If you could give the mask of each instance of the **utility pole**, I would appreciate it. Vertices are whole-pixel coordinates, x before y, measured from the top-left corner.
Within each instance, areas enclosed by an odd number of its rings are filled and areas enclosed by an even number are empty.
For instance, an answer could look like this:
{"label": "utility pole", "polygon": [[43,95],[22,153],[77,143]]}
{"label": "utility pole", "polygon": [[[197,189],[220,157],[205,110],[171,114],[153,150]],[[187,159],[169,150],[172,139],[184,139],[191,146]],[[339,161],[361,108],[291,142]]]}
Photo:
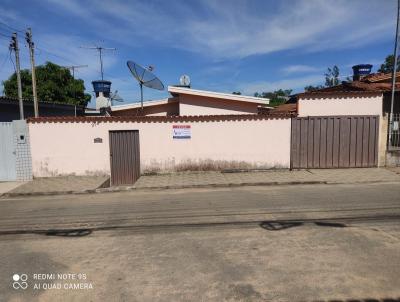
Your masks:
{"label": "utility pole", "polygon": [[[70,66],[63,66],[64,68],[72,71],[73,80],[75,80],[75,69],[81,68],[88,67],[88,65],[74,65]],[[74,90],[74,99],[76,99],[76,92],[75,87],[73,84]],[[76,107],[76,103],[75,106],[75,117],[77,116]]]}
{"label": "utility pole", "polygon": [[391,105],[389,117],[389,146],[387,147],[391,148],[392,146],[392,135],[394,122],[393,118],[393,114],[395,97],[396,84],[397,62],[398,40],[399,36],[399,32],[400,6],[400,0],[398,0],[397,5],[397,20],[396,33],[394,51],[394,64],[392,74],[392,82],[391,101]]}
{"label": "utility pole", "polygon": [[116,48],[107,48],[99,46],[89,47],[85,47],[81,46],[81,48],[92,49],[94,49],[98,51],[99,53],[100,64],[101,70],[101,79],[104,80],[103,66],[103,62],[102,53],[104,50],[116,50]]}
{"label": "utility pole", "polygon": [[17,78],[18,95],[19,103],[20,115],[20,119],[23,120],[24,118],[24,112],[22,94],[22,89],[20,71],[19,51],[17,34],[15,31],[12,36],[10,44],[10,50],[14,50],[15,54],[16,66],[16,70],[15,70]]}
{"label": "utility pole", "polygon": [[36,77],[35,70],[34,49],[34,44],[32,40],[32,33],[31,28],[28,28],[26,34],[26,40],[28,44],[29,48],[31,65],[32,81],[33,98],[34,102],[34,115],[35,117],[39,117],[38,99],[37,96]]}

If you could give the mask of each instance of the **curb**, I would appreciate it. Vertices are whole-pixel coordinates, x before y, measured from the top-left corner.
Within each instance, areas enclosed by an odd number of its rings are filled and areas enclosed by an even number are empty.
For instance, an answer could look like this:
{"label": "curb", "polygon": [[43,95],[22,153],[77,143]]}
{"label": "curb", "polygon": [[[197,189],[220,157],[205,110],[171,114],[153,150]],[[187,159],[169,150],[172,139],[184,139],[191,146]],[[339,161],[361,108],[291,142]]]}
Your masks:
{"label": "curb", "polygon": [[138,188],[134,186],[114,187],[110,187],[106,188],[100,187],[96,189],[92,189],[77,191],[64,191],[42,192],[20,193],[5,193],[0,196],[0,198],[15,197],[43,196],[66,195],[94,194],[103,193],[125,192],[132,191],[155,191],[175,189],[209,188],[228,188],[248,186],[274,186],[297,185],[319,185],[326,184],[324,185],[355,184],[363,184],[386,183],[398,183],[395,181],[384,181],[340,182],[318,181],[290,181],[286,182],[262,182],[240,183],[214,184],[186,185],[159,186]]}
{"label": "curb", "polygon": [[20,193],[4,193],[0,198],[15,197],[42,196],[66,195],[75,194],[85,194],[108,193],[120,192],[135,191],[154,191],[176,189],[204,188],[226,188],[231,187],[254,186],[270,186],[293,185],[320,184],[327,184],[327,181],[292,181],[290,182],[262,182],[240,183],[216,184],[183,185],[162,186],[146,187],[138,188],[133,186],[110,187],[106,188],[100,187],[96,189],[92,189],[77,191],[62,191],[42,192]]}

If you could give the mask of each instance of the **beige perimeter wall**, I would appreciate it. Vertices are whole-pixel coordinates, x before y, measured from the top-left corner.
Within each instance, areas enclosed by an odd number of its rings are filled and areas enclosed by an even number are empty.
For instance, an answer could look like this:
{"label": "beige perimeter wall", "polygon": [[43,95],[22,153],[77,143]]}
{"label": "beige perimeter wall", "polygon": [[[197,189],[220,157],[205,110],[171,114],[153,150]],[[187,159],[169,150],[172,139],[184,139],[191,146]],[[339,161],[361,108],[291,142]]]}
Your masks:
{"label": "beige perimeter wall", "polygon": [[374,95],[366,95],[361,93],[357,96],[349,96],[345,97],[338,95],[332,95],[328,97],[317,97],[305,99],[299,99],[298,104],[298,114],[300,117],[307,116],[352,115],[378,115],[382,116],[383,97],[381,93]]}
{"label": "beige perimeter wall", "polygon": [[[94,123],[82,122],[30,123],[29,128],[31,144],[33,176],[38,177],[74,174],[79,175],[110,174],[109,143],[109,130],[139,130],[140,141],[141,171],[162,171],[204,168],[269,168],[273,167],[288,168],[290,163],[290,119],[286,119],[275,119],[236,121],[171,122],[106,122]],[[173,125],[191,125],[191,139],[173,139]],[[94,138],[101,138],[103,143],[94,143]]]}

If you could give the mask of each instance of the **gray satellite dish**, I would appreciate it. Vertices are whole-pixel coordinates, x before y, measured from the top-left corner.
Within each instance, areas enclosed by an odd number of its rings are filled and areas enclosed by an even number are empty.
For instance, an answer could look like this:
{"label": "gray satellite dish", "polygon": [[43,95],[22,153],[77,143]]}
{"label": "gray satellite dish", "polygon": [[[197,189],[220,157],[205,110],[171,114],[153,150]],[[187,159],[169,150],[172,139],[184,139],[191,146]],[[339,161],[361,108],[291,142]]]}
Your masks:
{"label": "gray satellite dish", "polygon": [[117,90],[113,93],[111,93],[109,98],[111,106],[113,106],[113,103],[116,102],[124,102],[123,98],[118,95],[118,90]]}
{"label": "gray satellite dish", "polygon": [[180,79],[180,84],[183,86],[190,86],[191,80],[190,82],[190,77],[187,75],[185,74],[181,76]]}
{"label": "gray satellite dish", "polygon": [[146,69],[132,61],[127,61],[127,65],[132,74],[139,83],[140,88],[141,92],[141,108],[143,111],[143,86],[145,86],[149,88],[160,90],[164,90],[164,86],[162,82],[149,70],[151,70],[155,69],[153,67]]}

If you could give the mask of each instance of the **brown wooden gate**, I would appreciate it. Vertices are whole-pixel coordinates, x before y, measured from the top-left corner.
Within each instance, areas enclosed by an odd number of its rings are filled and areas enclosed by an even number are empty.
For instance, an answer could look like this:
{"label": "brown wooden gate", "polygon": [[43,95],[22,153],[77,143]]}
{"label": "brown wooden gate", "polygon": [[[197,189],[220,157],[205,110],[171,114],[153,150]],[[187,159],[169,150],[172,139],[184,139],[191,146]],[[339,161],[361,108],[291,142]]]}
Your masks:
{"label": "brown wooden gate", "polygon": [[302,117],[292,118],[291,143],[291,168],[339,168],[362,167],[373,167],[377,166],[378,158],[378,144],[379,122],[379,116],[322,116],[320,117]]}
{"label": "brown wooden gate", "polygon": [[109,134],[110,156],[111,174],[111,185],[134,184],[140,176],[140,159],[139,136],[139,131],[135,130],[134,131],[128,130],[123,130],[119,131],[110,131]]}

